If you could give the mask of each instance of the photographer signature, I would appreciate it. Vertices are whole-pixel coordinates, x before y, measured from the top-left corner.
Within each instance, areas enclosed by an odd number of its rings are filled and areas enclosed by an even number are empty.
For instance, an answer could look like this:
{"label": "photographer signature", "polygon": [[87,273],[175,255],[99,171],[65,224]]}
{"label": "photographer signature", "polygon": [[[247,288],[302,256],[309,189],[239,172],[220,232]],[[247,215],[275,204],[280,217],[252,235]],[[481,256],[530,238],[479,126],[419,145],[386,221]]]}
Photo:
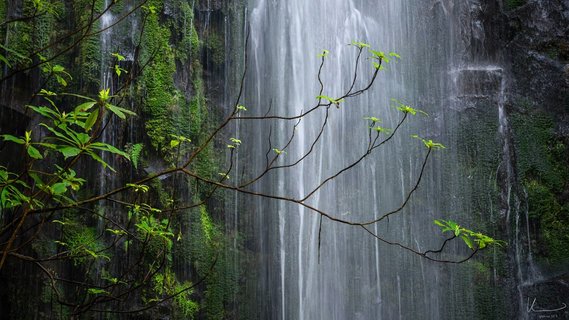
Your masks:
{"label": "photographer signature", "polygon": [[527,311],[528,313],[533,312],[537,313],[544,312],[557,312],[563,310],[567,308],[567,304],[566,303],[562,303],[562,306],[558,307],[559,308],[550,309],[538,308],[540,307],[536,306],[537,298],[534,298],[532,303],[531,304],[530,306],[529,301],[530,298],[528,296],[528,304]]}

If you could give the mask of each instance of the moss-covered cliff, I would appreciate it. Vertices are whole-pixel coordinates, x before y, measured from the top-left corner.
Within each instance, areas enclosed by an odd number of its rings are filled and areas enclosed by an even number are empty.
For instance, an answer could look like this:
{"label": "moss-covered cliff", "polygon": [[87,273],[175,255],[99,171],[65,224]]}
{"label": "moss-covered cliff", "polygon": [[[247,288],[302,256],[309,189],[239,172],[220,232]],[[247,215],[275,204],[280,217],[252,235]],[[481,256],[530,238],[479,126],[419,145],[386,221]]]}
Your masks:
{"label": "moss-covered cliff", "polygon": [[[77,174],[86,179],[85,187],[72,197],[87,198],[119,188],[131,181],[143,179],[182,162],[203,143],[222,115],[223,90],[225,63],[225,18],[234,11],[218,2],[173,0],[161,1],[0,1],[2,56],[1,132],[20,136],[29,129],[40,137],[46,134],[35,128],[43,119],[26,108],[27,104],[43,104],[40,88],[55,93],[52,104],[62,110],[72,110],[79,102],[66,94],[95,97],[101,89],[109,89],[114,104],[137,113],[137,117],[123,122],[109,115],[101,120],[105,129],[96,139],[127,151],[130,155],[130,163],[118,157],[102,156],[101,160],[119,170],[115,175],[84,160],[77,161]],[[0,272],[0,319],[68,318],[73,314],[86,317],[154,319],[160,318],[187,319],[193,318],[224,319],[233,317],[238,274],[234,265],[227,260],[226,248],[229,240],[225,234],[222,196],[212,195],[213,189],[193,179],[172,175],[148,181],[147,186],[137,186],[135,192],[123,192],[96,205],[70,210],[58,210],[40,219],[21,217],[33,235],[23,234],[17,245],[31,243],[20,252],[30,259],[9,258]],[[187,168],[204,177],[216,177],[226,155],[216,150],[213,141],[200,151]],[[4,249],[14,229],[9,220],[20,217],[16,209],[3,208],[0,214],[2,225],[0,240]],[[16,148],[3,141],[1,165],[13,171],[21,169],[9,155]],[[54,157],[46,167],[63,159]],[[86,257],[73,253],[90,252]]]}

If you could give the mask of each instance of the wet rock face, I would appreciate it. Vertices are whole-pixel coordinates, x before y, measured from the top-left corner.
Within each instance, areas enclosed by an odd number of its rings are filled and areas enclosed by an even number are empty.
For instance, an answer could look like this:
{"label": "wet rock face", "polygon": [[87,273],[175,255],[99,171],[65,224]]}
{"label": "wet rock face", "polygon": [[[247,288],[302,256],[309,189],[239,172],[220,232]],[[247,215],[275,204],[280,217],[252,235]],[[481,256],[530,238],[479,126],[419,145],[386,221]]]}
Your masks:
{"label": "wet rock face", "polygon": [[507,28],[504,58],[511,63],[512,78],[511,89],[511,95],[514,100],[522,98],[529,101],[535,106],[543,109],[561,118],[564,113],[568,113],[567,108],[569,102],[569,0],[550,1],[533,0],[512,11],[506,12]]}
{"label": "wet rock face", "polygon": [[222,0],[199,0],[197,4],[196,5],[196,9],[199,11],[212,11],[221,10],[222,8]]}

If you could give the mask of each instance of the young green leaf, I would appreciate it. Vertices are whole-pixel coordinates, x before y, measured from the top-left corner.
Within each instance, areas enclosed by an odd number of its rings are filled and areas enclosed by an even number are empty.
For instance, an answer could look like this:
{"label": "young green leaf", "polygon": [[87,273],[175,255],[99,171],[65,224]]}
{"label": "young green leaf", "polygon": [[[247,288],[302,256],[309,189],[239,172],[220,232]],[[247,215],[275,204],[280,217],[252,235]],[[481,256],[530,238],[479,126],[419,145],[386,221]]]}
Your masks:
{"label": "young green leaf", "polygon": [[351,45],[355,46],[361,49],[366,48],[370,48],[370,45],[366,43],[362,42],[354,41],[352,41]]}
{"label": "young green leaf", "polygon": [[318,57],[324,58],[328,56],[329,52],[328,50],[323,50],[321,54],[318,55]]}
{"label": "young green leaf", "polygon": [[180,141],[175,139],[174,139],[170,141],[170,147],[173,148],[177,147],[180,143]]}

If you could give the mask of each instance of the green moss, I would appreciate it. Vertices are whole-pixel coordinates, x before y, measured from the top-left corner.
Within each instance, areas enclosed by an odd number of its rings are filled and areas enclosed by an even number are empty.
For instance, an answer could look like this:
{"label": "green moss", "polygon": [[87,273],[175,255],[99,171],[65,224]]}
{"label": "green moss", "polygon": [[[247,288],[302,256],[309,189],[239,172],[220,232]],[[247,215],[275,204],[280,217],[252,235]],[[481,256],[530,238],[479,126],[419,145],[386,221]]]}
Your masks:
{"label": "green moss", "polygon": [[176,295],[171,306],[170,315],[174,319],[194,319],[195,316],[199,308],[198,304],[190,298],[194,290],[189,289],[192,285],[191,283],[177,281],[175,273],[170,268],[166,268],[163,272],[158,273],[153,277],[152,282],[154,294],[158,295],[157,299],[161,299],[168,296]]}
{"label": "green moss", "polygon": [[537,222],[539,232],[535,247],[533,248],[537,256],[548,263],[554,265],[569,261],[569,204],[560,204],[555,194],[547,187],[536,180],[532,180],[525,184],[528,194],[529,210],[528,214],[533,220]]}
{"label": "green moss", "polygon": [[226,246],[223,235],[209,214],[205,206],[202,206],[198,209],[194,210],[191,219],[191,232],[189,241],[191,253],[193,257],[193,265],[200,277],[207,275],[205,292],[201,303],[205,312],[205,318],[210,319],[223,319],[227,318],[227,311],[225,307],[236,290],[237,277],[234,269],[229,265],[225,254]]}
{"label": "green moss", "polygon": [[140,94],[144,100],[142,109],[147,119],[146,124],[146,131],[150,139],[152,146],[157,150],[161,150],[170,135],[176,133],[173,122],[179,109],[177,101],[174,97],[176,91],[173,76],[176,69],[173,52],[169,44],[170,32],[168,28],[160,25],[157,14],[150,14],[146,20],[145,31],[142,41],[143,52],[141,54],[142,64],[148,63],[142,75],[140,82]]}
{"label": "green moss", "polygon": [[565,142],[554,135],[552,118],[548,114],[525,109],[511,116],[517,160],[518,171],[528,195],[528,214],[534,231],[532,248],[537,257],[549,264],[556,264],[569,261],[569,205],[563,201],[565,193],[568,187],[567,182],[569,178],[569,151]]}
{"label": "green moss", "polygon": [[70,254],[76,266],[83,264],[88,260],[97,259],[111,260],[107,253],[103,252],[105,248],[105,245],[96,232],[95,228],[87,227],[78,223],[73,223],[66,227],[65,229],[63,242],[59,243],[66,249],[69,250]]}
{"label": "green moss", "polygon": [[505,3],[505,5],[508,10],[512,10],[517,8],[525,4],[526,2],[526,0],[506,0]]}
{"label": "green moss", "polygon": [[179,21],[180,27],[176,29],[181,33],[178,37],[180,39],[178,43],[176,43],[176,56],[180,61],[184,63],[193,59],[197,58],[201,47],[201,42],[199,38],[198,33],[194,25],[194,17],[193,10],[188,2],[182,2],[180,5],[181,16]]}
{"label": "green moss", "polygon": [[223,65],[225,58],[225,46],[224,39],[217,33],[209,33],[205,41],[205,47],[207,50],[207,55],[212,61],[215,65]]}

